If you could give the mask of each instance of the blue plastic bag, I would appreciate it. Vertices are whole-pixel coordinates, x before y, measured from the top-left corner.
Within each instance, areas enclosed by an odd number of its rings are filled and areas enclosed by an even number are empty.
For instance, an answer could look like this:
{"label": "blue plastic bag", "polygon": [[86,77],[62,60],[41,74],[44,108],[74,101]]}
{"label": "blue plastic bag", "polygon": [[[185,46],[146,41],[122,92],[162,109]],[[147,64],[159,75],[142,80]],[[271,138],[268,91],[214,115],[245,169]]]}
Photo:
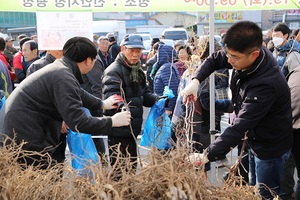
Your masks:
{"label": "blue plastic bag", "polygon": [[93,164],[97,164],[98,162],[98,153],[94,143],[90,134],[81,133],[75,132],[69,129],[68,131],[67,138],[69,149],[72,155],[72,166],[73,168],[78,170],[82,170],[89,166],[90,166],[91,160]]}
{"label": "blue plastic bag", "polygon": [[[77,170],[78,170],[79,174],[85,176],[86,174],[90,174],[90,171],[86,169],[91,163],[93,164],[97,164],[99,160],[98,157],[98,153],[93,140],[90,134],[83,133],[79,133],[68,129],[67,140],[67,144],[68,142],[69,149],[72,155],[72,167]],[[88,116],[91,116],[90,111],[85,108],[83,108],[85,112],[86,112]]]}
{"label": "blue plastic bag", "polygon": [[170,118],[169,117],[165,112],[165,103],[168,98],[172,98],[174,97],[172,90],[167,87],[165,87],[163,96],[166,96],[167,98],[161,99],[154,104],[151,108],[145,123],[143,132],[140,143],[141,146],[145,146],[149,147],[152,146],[158,149],[167,149],[171,147],[172,143],[171,135],[172,135]]}
{"label": "blue plastic bag", "polygon": [[0,104],[0,111],[4,105],[5,101],[6,101],[6,97],[4,95],[1,99]]}
{"label": "blue plastic bag", "polygon": [[4,105],[4,104],[6,100],[5,94],[3,90],[0,90],[0,99],[1,97],[0,104],[0,111]]}

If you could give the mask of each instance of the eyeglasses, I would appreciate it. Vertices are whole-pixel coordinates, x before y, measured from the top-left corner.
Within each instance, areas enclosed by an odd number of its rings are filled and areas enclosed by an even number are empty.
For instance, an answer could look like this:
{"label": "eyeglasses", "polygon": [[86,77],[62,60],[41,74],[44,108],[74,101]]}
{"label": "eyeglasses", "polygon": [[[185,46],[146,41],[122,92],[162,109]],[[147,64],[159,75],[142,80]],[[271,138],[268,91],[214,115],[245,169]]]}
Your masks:
{"label": "eyeglasses", "polygon": [[250,54],[256,50],[256,49],[253,50],[247,53],[243,56],[242,57],[238,57],[234,55],[230,55],[226,50],[226,47],[224,47],[224,51],[227,58],[231,59],[232,63],[235,63],[246,57]]}

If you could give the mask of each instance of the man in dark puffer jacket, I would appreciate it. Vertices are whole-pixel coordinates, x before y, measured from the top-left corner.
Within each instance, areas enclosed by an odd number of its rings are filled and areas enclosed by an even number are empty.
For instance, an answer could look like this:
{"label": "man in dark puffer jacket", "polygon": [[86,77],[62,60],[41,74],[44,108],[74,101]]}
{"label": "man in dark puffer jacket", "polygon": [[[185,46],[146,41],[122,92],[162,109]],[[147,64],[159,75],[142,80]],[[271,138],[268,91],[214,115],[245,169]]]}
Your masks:
{"label": "man in dark puffer jacket", "polygon": [[[146,84],[146,78],[145,74],[141,68],[140,58],[142,53],[142,49],[144,49],[142,37],[138,35],[127,35],[123,40],[121,44],[121,51],[114,62],[105,70],[102,82],[103,84],[103,98],[105,99],[114,94],[121,95],[121,85],[125,95],[125,101],[128,103],[132,118],[131,124],[133,132],[132,134],[130,128],[131,127],[127,126],[120,128],[113,128],[112,133],[108,138],[108,145],[111,146],[118,144],[120,144],[121,151],[123,155],[127,155],[127,151],[129,153],[134,166],[136,167],[137,151],[136,143],[133,135],[136,137],[141,131],[143,119],[143,106],[152,107],[158,98],[158,96],[152,93],[148,86]],[[104,110],[104,115],[109,116],[113,115],[118,111]],[[111,157],[111,164],[115,164],[115,159]],[[110,149],[110,155],[113,153]]]}

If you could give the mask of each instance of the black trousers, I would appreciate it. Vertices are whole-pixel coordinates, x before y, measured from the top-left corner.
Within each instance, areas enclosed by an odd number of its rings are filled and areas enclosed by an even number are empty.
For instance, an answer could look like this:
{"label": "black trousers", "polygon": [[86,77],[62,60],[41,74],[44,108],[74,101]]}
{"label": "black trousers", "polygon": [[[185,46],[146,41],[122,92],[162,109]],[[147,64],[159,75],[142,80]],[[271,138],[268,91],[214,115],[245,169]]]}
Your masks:
{"label": "black trousers", "polygon": [[[130,155],[130,160],[131,164],[130,167],[121,162],[119,163],[115,173],[114,178],[116,180],[120,179],[122,177],[120,168],[126,168],[124,169],[128,172],[134,173],[136,172],[137,164],[137,147],[134,138],[128,137],[120,137],[108,136],[108,143],[110,160],[110,164],[112,165],[116,164],[117,159],[117,153],[119,153],[118,157],[119,156],[120,156],[127,159]],[[118,145],[120,145],[120,152],[117,152]]]}

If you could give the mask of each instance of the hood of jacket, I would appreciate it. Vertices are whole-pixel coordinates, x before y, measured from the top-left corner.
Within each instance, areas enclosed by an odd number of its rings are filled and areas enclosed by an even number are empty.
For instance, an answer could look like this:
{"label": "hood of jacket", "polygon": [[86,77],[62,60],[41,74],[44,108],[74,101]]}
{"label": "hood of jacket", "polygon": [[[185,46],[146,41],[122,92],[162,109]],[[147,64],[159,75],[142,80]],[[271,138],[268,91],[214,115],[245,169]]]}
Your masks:
{"label": "hood of jacket", "polygon": [[160,44],[159,46],[157,55],[158,59],[159,66],[161,66],[166,63],[170,63],[175,62],[175,61],[177,58],[177,54],[175,49],[171,46],[163,44]]}

